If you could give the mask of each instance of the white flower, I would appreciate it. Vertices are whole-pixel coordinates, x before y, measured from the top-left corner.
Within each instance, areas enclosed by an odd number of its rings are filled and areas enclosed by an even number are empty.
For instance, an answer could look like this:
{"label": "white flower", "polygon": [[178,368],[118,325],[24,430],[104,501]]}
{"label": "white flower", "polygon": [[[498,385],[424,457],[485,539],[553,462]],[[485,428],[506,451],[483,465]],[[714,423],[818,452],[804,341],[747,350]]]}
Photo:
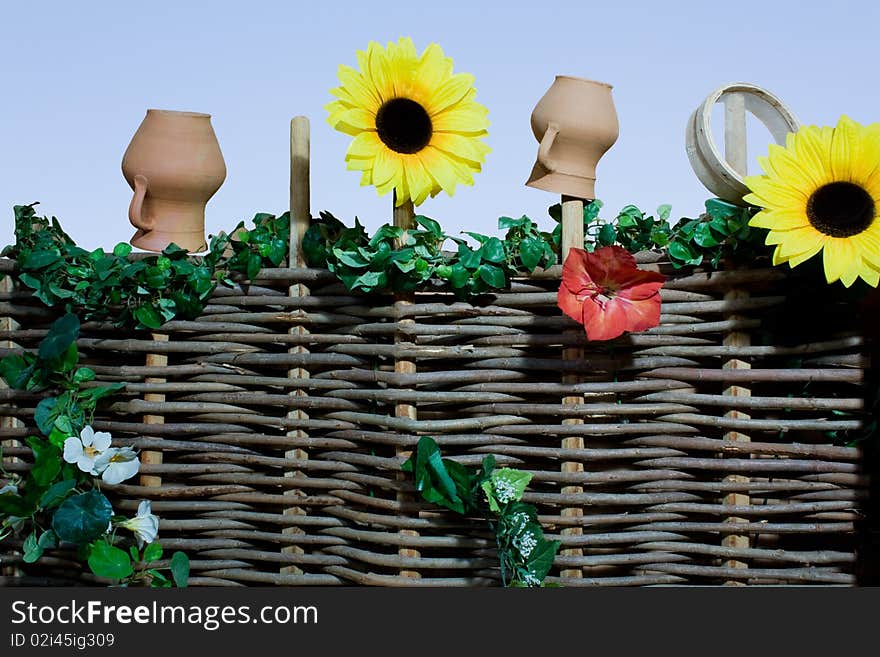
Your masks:
{"label": "white flower", "polygon": [[537,540],[531,532],[524,532],[521,536],[514,538],[512,542],[515,547],[517,547],[524,559],[527,559],[537,544]]}
{"label": "white flower", "polygon": [[120,526],[130,530],[134,533],[138,543],[140,549],[144,543],[152,543],[157,536],[159,524],[159,518],[155,515],[151,513],[151,503],[148,501],[141,501],[138,508],[137,514],[134,518],[116,523]]}
{"label": "white flower", "polygon": [[517,492],[515,487],[509,482],[503,479],[500,479],[493,482],[494,483],[495,497],[501,503],[506,503],[516,498]]}
{"label": "white flower", "polygon": [[76,464],[81,471],[97,476],[101,472],[96,467],[96,461],[101,458],[111,444],[111,434],[104,432],[95,432],[91,426],[87,426],[82,429],[79,437],[72,436],[64,441],[63,457],[66,462]]}
{"label": "white flower", "polygon": [[118,484],[134,476],[139,471],[140,463],[137,455],[130,447],[111,448],[104,452],[95,464],[96,471],[101,474],[102,479],[105,483],[113,485]]}
{"label": "white flower", "polygon": [[14,484],[8,484],[0,488],[0,496],[7,493],[18,494],[18,487]]}
{"label": "white flower", "polygon": [[541,581],[530,571],[527,571],[522,578],[522,583],[529,587],[536,587],[541,585]]}

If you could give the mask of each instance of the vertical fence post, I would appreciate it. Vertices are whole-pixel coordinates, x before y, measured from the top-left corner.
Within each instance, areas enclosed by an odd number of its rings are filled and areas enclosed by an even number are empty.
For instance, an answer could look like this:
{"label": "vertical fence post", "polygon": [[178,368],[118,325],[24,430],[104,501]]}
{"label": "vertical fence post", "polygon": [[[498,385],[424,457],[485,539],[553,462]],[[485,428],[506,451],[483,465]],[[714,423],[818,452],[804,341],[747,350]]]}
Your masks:
{"label": "vertical fence post", "polygon": [[[310,201],[310,125],[307,117],[297,116],[290,121],[290,221],[288,267],[293,268],[304,267],[302,240],[311,220]],[[293,443],[292,449],[285,451],[285,458],[303,462],[309,459],[309,452],[301,447],[308,436],[307,431],[297,428],[286,433]],[[304,367],[294,367],[288,370],[288,380],[301,381],[310,379],[310,372]],[[291,284],[288,290],[289,297],[306,297],[311,292],[304,284]],[[310,418],[304,409],[294,409],[287,413],[288,420],[302,424]],[[292,325],[288,330],[288,334],[294,336],[307,336],[309,331],[302,325]],[[306,515],[306,509],[297,505],[283,509],[283,515]],[[303,554],[304,550],[297,545],[284,545],[281,553],[294,555]],[[287,349],[290,354],[309,354],[306,344],[295,344]],[[305,533],[300,527],[290,526],[282,528],[282,535],[291,536]],[[305,493],[300,489],[293,488],[284,490],[284,495],[293,498],[303,497]],[[281,567],[282,574],[301,574],[302,570],[295,565]],[[305,473],[300,470],[285,469],[285,478],[305,477]],[[305,397],[309,394],[307,388],[293,388],[289,394],[295,397]]]}
{"label": "vertical fence post", "polygon": [[[0,342],[0,346],[9,349],[19,346],[12,341],[12,334],[18,327],[18,323],[10,316],[0,317],[0,329],[10,337]],[[11,306],[14,302],[12,298],[14,287],[11,273],[7,273],[0,281],[0,295],[7,297],[7,301]],[[0,419],[0,428],[7,430],[18,428],[24,426],[22,422],[11,415],[4,415]],[[13,566],[1,566],[0,575],[7,577],[17,577],[21,575],[21,571]],[[5,440],[0,441],[2,448],[11,447],[21,444],[18,439],[11,437]],[[14,457],[8,457],[3,454],[2,461],[3,465],[15,463],[18,459]],[[8,389],[6,382],[0,377],[0,388]]]}
{"label": "vertical fence post", "polygon": [[[745,96],[738,93],[724,95],[725,114],[725,158],[730,166],[742,176],[747,175],[747,154]],[[722,537],[722,546],[732,548],[750,548],[750,536],[731,533]],[[750,345],[749,333],[733,331],[723,338],[723,345],[737,347]],[[722,504],[727,505],[745,506],[751,503],[749,494],[735,491],[724,495]],[[724,395],[738,397],[750,396],[750,390],[744,387],[733,385],[723,391]],[[723,369],[751,369],[749,362],[734,358],[723,363]],[[732,289],[725,294],[725,301],[731,301],[748,298],[748,291],[739,289]],[[749,436],[736,431],[729,431],[722,436],[726,440],[745,442],[751,441]],[[739,475],[729,475],[724,478],[724,482],[748,484],[750,478]],[[737,560],[728,560],[723,563],[725,567],[748,569],[748,563]],[[725,418],[748,419],[750,416],[737,410],[732,410],[725,413]],[[733,524],[748,522],[745,518],[732,516],[725,518],[724,522]],[[745,585],[742,581],[732,579],[725,582],[726,585]],[[739,319],[738,315],[728,315],[726,319]]]}
{"label": "vertical fence post", "polygon": [[[395,189],[393,205],[393,226],[408,230],[415,227],[414,217],[415,213],[413,204],[410,199],[397,208]],[[395,356],[395,374],[404,376],[413,375],[417,372],[416,362]],[[414,404],[402,402],[395,405],[395,417],[417,420],[417,410]],[[395,307],[399,311],[414,303],[414,293],[396,294]],[[402,558],[420,558],[420,553],[416,550],[401,547],[398,551],[398,555]],[[411,342],[411,338],[404,332],[399,330],[395,332],[395,345],[407,344]],[[420,578],[420,572],[401,568],[399,574],[403,577]],[[402,319],[398,316],[396,320],[398,329],[415,323],[415,319]],[[398,446],[395,453],[398,458],[408,458],[412,451]],[[419,536],[414,530],[400,530],[399,534],[403,536]],[[398,495],[397,502],[405,502],[410,500],[408,495]],[[402,248],[404,240],[400,240],[394,248]],[[400,479],[404,478],[399,474]]]}
{"label": "vertical fence post", "polygon": [[[163,461],[163,452],[158,450],[145,450],[140,453],[141,464],[160,465]],[[168,363],[168,354],[148,353],[145,360],[146,367],[166,367]],[[161,487],[163,478],[159,475],[142,474],[139,478],[140,485],[148,487]],[[149,425],[159,425],[164,424],[164,416],[159,414],[144,414],[143,423]],[[166,399],[164,393],[149,393],[144,393],[144,402],[163,403]],[[151,333],[152,340],[156,342],[166,342],[170,339],[168,333]],[[166,382],[166,378],[149,376],[145,378],[145,384],[161,384]]]}
{"label": "vertical fence post", "polygon": [[[584,200],[563,195],[561,200],[562,206],[562,234],[561,249],[563,264],[571,248],[584,248],[584,229],[583,222]],[[579,347],[563,347],[562,356],[564,363],[581,360],[584,356],[584,350]],[[582,436],[571,436],[562,438],[561,447],[564,449],[584,449],[584,440]],[[561,466],[562,473],[575,473],[584,471],[583,463],[577,461],[564,461]],[[581,377],[575,372],[571,372],[563,368],[562,383],[567,384],[575,384],[581,382]],[[583,507],[562,508],[561,515],[565,517],[583,517]],[[562,401],[563,405],[578,405],[584,403],[584,396],[573,395],[564,397]],[[583,574],[582,568],[563,569],[560,573],[562,577],[581,578]],[[582,535],[583,529],[579,526],[565,527],[561,533],[565,535]],[[584,489],[580,486],[563,486],[562,494],[580,494]],[[562,556],[583,556],[583,550],[579,548],[561,550]],[[566,418],[562,420],[562,425],[574,425],[583,424],[583,420],[579,418]],[[579,335],[579,330],[568,330],[563,333],[566,337]]]}

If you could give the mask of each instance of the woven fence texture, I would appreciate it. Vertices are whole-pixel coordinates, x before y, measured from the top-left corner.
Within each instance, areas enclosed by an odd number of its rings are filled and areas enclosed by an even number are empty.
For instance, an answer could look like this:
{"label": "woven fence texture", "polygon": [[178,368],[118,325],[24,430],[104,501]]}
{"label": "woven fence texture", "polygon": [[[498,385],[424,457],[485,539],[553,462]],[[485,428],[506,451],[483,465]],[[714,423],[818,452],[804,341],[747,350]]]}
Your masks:
{"label": "woven fence texture", "polygon": [[[84,323],[79,344],[83,361],[98,373],[98,382],[123,381],[129,385],[98,412],[93,426],[142,451],[141,476],[108,490],[118,512],[132,514],[140,499],[151,499],[165,550],[184,549],[192,560],[192,585],[421,585],[468,586],[500,584],[492,536],[480,519],[465,519],[421,502],[399,466],[422,434],[435,437],[445,455],[473,465],[487,454],[534,475],[524,500],[536,504],[546,534],[563,542],[549,581],[564,585],[741,584],[857,584],[859,527],[868,488],[860,450],[841,438],[861,431],[866,364],[861,329],[849,305],[818,302],[795,275],[782,269],[685,274],[654,264],[667,274],[661,326],[607,343],[587,343],[581,329],[556,308],[559,269],[515,282],[510,291],[464,303],[440,292],[421,292],[409,299],[350,295],[325,270],[265,269],[254,283],[218,290],[198,321],[171,321],[160,333],[124,332],[108,324]],[[91,583],[80,562],[59,552],[30,566],[20,562],[20,544],[9,538],[0,544],[6,584]],[[18,290],[2,299],[0,314],[13,320],[1,336],[8,348],[35,348],[56,313]],[[4,465],[11,473],[28,467],[22,441],[32,429],[37,395],[2,390]]]}

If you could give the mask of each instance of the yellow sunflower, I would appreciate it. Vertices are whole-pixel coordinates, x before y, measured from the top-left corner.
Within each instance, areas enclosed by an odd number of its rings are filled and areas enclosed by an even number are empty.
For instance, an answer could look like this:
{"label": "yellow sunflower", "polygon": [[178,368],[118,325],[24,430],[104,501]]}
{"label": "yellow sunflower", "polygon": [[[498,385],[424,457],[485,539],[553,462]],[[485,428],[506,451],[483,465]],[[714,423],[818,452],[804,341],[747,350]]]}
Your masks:
{"label": "yellow sunflower", "polygon": [[829,283],[839,280],[849,288],[859,276],[874,288],[880,281],[880,219],[877,214],[880,203],[880,123],[863,126],[843,115],[835,128],[808,126],[788,135],[785,147],[771,144],[768,157],[758,159],[765,174],[746,178],[745,182],[752,192],[743,199],[764,209],[751,219],[750,225],[771,230],[765,240],[768,245],[776,245],[773,257],[774,265],[787,262],[793,268],[822,251],[825,275]]}
{"label": "yellow sunflower", "polygon": [[342,86],[330,91],[337,99],[327,105],[328,121],[333,128],[354,137],[346,153],[348,169],[362,171],[361,185],[375,185],[381,196],[394,189],[398,206],[411,199],[416,206],[443,190],[452,195],[458,183],[473,185],[473,173],[481,171],[481,165],[490,149],[479,138],[486,136],[488,126],[487,109],[474,100],[473,76],[465,73],[453,74],[453,63],[437,44],[430,44],[419,57],[411,38],[402,38],[396,43],[389,43],[386,48],[375,42],[370,42],[366,50],[357,52],[359,70],[341,64],[338,74]]}

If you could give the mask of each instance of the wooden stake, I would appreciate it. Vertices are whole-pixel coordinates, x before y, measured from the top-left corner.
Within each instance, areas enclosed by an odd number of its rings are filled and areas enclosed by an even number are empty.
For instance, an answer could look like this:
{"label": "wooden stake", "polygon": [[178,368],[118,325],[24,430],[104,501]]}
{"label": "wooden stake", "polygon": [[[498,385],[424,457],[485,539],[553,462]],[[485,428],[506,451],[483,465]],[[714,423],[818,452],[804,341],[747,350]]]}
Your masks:
{"label": "wooden stake", "polygon": [[[397,208],[395,189],[393,204],[393,220],[394,226],[407,230],[415,227],[414,217],[415,215],[413,203],[410,199]],[[400,418],[417,419],[417,410],[415,405],[408,403],[397,403],[395,407],[395,416]],[[411,360],[397,359],[395,363],[395,373],[404,374],[415,374],[417,370],[416,362]],[[414,302],[414,293],[398,294],[394,305],[398,308],[410,305]],[[399,556],[405,558],[418,558],[421,554],[416,550],[402,547],[398,552]],[[402,330],[395,333],[395,344],[410,343],[410,339]],[[404,577],[417,578],[422,577],[418,571],[403,569],[399,574]],[[404,459],[410,456],[411,450],[396,448],[396,456]],[[415,319],[399,319],[396,324],[401,328],[415,323]],[[410,530],[400,530],[399,534],[403,536],[418,536],[418,532]],[[399,502],[409,501],[409,495],[398,494],[397,498]],[[402,240],[396,244],[394,248],[403,248]],[[399,474],[400,479],[405,478]]]}
{"label": "wooden stake", "polygon": [[[142,464],[163,464],[163,452],[146,450],[140,453],[140,460]],[[146,354],[146,367],[164,367],[168,365],[168,354]],[[162,483],[161,475],[140,475],[139,480],[141,486],[156,487],[161,487]],[[164,425],[164,416],[148,414],[143,416],[143,424]],[[166,401],[164,393],[148,393],[144,395],[144,402],[155,402],[162,403]],[[151,333],[152,339],[158,342],[165,342],[169,341],[169,335],[165,333]],[[145,383],[166,383],[166,378],[146,377]]]}
{"label": "wooden stake", "polygon": [[734,170],[742,176],[747,175],[747,149],[746,126],[745,95],[741,93],[729,93],[722,96],[725,108],[725,131],[724,135],[725,151],[725,160]]}
{"label": "wooden stake", "polygon": [[[290,130],[290,206],[289,267],[301,267],[305,265],[301,246],[304,235],[311,221],[310,202],[310,125],[307,117],[297,116],[292,119]],[[305,368],[294,368],[288,371],[288,378],[297,381],[309,379],[311,374]],[[310,295],[309,289],[304,284],[296,284],[289,287],[289,297],[300,297]],[[285,451],[285,458],[304,460],[309,458],[308,452],[300,447]],[[287,413],[287,418],[296,421],[304,421],[310,418],[304,410],[295,410]],[[301,505],[283,509],[284,515],[306,515],[307,511]],[[303,325],[289,327],[288,335],[306,336],[309,332]],[[282,554],[303,554],[304,550],[296,544],[282,547]],[[297,535],[305,533],[300,527],[283,527],[283,535]],[[307,437],[307,432],[300,430],[294,430],[287,433],[288,438],[300,439]],[[281,567],[282,574],[301,574],[302,570],[295,566]],[[288,353],[301,354],[309,353],[307,347],[301,345],[289,348]],[[289,489],[283,494],[296,498],[306,496],[301,489]],[[309,395],[307,389],[297,388],[290,391],[290,395],[300,397]],[[301,470],[285,471],[285,477],[306,476]]]}
{"label": "wooden stake", "polygon": [[[584,199],[562,196],[562,235],[561,250],[563,264],[571,248],[584,248],[584,232],[583,221]],[[562,449],[584,449],[584,439],[579,436],[562,438],[561,445]],[[563,348],[562,357],[564,361],[573,361],[582,359],[585,351],[579,347]],[[562,462],[561,471],[565,473],[584,472],[583,464],[579,462]],[[563,508],[560,515],[570,517],[583,517],[583,508],[579,507]],[[584,576],[581,568],[563,569],[560,574],[564,577],[579,578]],[[563,405],[584,404],[584,396],[567,396],[562,399]],[[580,382],[581,377],[576,373],[563,373],[562,382],[567,384]],[[562,488],[562,494],[578,494],[584,492],[581,486],[567,486]],[[583,556],[583,550],[579,548],[561,550],[562,556]],[[584,532],[581,527],[570,527],[562,530],[562,535],[580,535]],[[562,421],[563,425],[583,424],[584,420],[580,418],[567,418]],[[575,330],[565,332],[570,334],[579,332]]]}
{"label": "wooden stake", "polygon": [[[0,442],[0,453],[3,465],[21,462],[17,457],[8,457],[2,454],[3,448],[21,445],[15,438]],[[0,427],[7,429],[25,426],[19,419],[9,415],[3,415],[0,419]],[[14,330],[19,328],[19,324],[11,317],[0,317],[0,330],[10,333]],[[15,289],[11,275],[7,274],[0,281],[0,293],[8,295]],[[3,566],[0,570],[0,575],[8,577],[18,577],[22,574],[21,570],[13,566]],[[0,341],[0,348],[10,349],[20,346],[9,340]],[[0,389],[9,388],[5,381],[0,377]]]}
{"label": "wooden stake", "polygon": [[[745,96],[739,93],[732,93],[724,95],[725,115],[725,158],[730,166],[742,176],[747,175],[747,150],[746,127]],[[750,548],[750,539],[748,535],[729,534],[722,538],[722,543],[724,547]],[[742,332],[733,332],[724,337],[724,346],[750,346],[750,335]],[[744,506],[750,504],[750,497],[746,494],[737,493],[724,496],[722,503],[726,505],[737,505]],[[740,386],[730,386],[724,390],[722,394],[740,397],[750,396],[750,390]],[[751,369],[750,364],[742,360],[733,359],[723,363],[723,369]],[[741,442],[751,441],[749,436],[735,431],[724,433],[724,439]],[[748,293],[742,290],[732,289],[726,295],[724,300],[738,300],[748,298]],[[731,568],[748,568],[747,562],[736,560],[727,560],[722,565]],[[731,475],[724,478],[724,482],[748,483],[750,478],[739,475]],[[751,416],[740,411],[733,410],[725,414],[726,418],[747,419]],[[744,523],[749,521],[745,518],[729,517],[724,520],[730,523]],[[745,581],[727,580],[725,585],[744,585]],[[726,319],[743,319],[738,316],[732,315]]]}

